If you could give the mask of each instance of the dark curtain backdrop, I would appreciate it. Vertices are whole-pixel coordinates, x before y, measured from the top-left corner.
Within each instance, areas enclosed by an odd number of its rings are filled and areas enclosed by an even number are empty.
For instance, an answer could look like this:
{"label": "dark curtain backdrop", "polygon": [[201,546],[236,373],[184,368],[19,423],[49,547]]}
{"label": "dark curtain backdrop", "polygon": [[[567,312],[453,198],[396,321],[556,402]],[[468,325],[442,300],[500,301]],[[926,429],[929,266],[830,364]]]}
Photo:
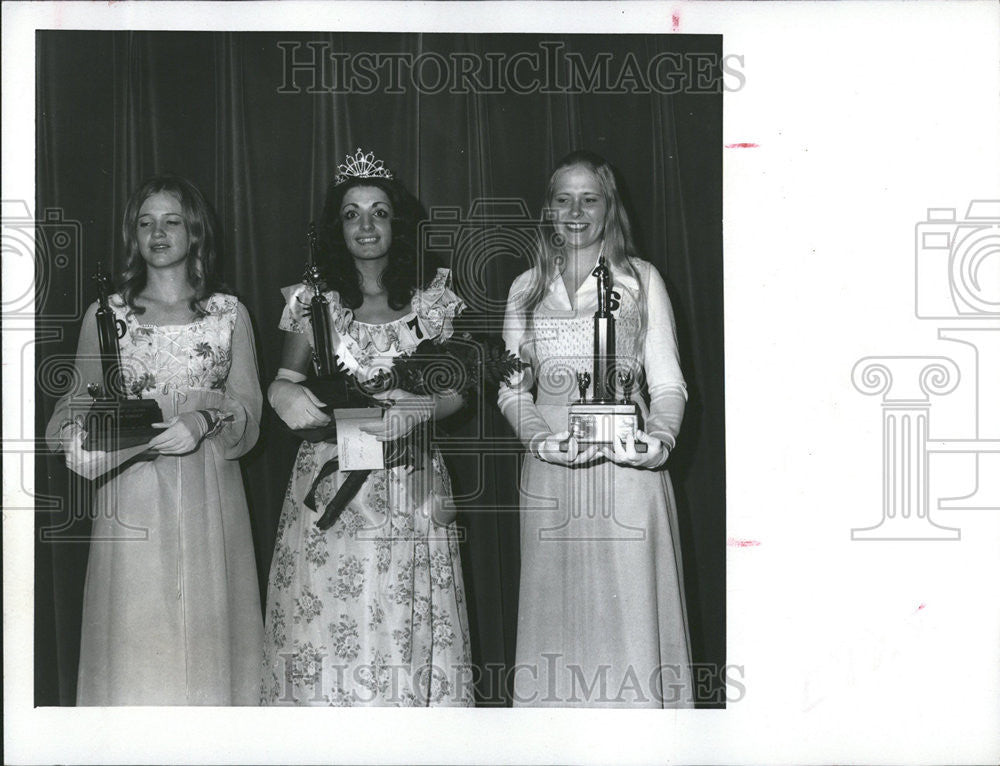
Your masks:
{"label": "dark curtain backdrop", "polygon": [[[298,281],[304,265],[307,224],[318,216],[327,184],[345,154],[361,146],[384,159],[428,208],[458,207],[466,218],[474,199],[521,198],[536,217],[553,163],[573,148],[589,148],[606,156],[621,172],[643,255],[659,268],[671,293],[690,398],[680,440],[669,462],[679,501],[690,624],[704,705],[720,704],[725,648],[725,487],[721,189],[722,93],[422,93],[407,84],[402,93],[308,93],[311,74],[296,74],[297,93],[288,93],[281,41],[328,44],[327,52],[496,53],[538,52],[540,42],[558,42],[587,62],[609,53],[613,72],[631,53],[641,65],[662,51],[721,54],[721,37],[608,35],[448,35],[95,32],[46,31],[37,36],[37,211],[60,209],[72,236],[69,261],[49,262],[41,251],[36,354],[40,368],[73,357],[81,312],[97,294],[88,279],[98,264],[120,267],[119,221],[128,194],[145,175],[168,171],[189,177],[216,208],[223,240],[222,275],[254,317],[263,386],[277,370],[282,334],[275,328],[283,304],[278,288]],[[443,443],[458,499],[475,663],[488,668],[477,687],[481,704],[506,704],[502,668],[513,664],[519,575],[517,496],[519,453],[491,397],[484,397]],[[74,704],[82,594],[87,556],[87,483],[74,480],[56,457],[38,456],[38,508],[37,518],[35,616],[36,705]],[[251,507],[260,581],[264,591],[282,498],[297,445],[266,406],[262,441],[243,464]],[[461,253],[451,256],[457,286],[481,321],[499,331],[508,285],[528,264],[512,251],[470,263]],[[37,418],[40,432],[59,393],[58,376],[40,376]],[[304,46],[295,54],[300,61],[312,53]],[[461,448],[472,441],[479,445],[475,454]]]}

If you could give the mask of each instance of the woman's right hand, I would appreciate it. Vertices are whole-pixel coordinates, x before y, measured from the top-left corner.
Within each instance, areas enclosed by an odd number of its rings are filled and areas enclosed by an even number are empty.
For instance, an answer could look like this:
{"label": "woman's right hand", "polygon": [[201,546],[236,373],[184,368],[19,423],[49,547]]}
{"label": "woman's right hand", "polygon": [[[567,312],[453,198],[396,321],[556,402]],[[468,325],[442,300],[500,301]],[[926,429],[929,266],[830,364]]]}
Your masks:
{"label": "woman's right hand", "polygon": [[277,414],[290,429],[295,430],[325,426],[329,424],[331,417],[321,410],[325,405],[309,390],[302,385],[285,380],[276,380],[271,383],[268,392],[269,401]]}
{"label": "woman's right hand", "polygon": [[[553,434],[549,434],[532,446],[532,450],[537,457],[547,462],[569,466],[584,465],[589,463],[599,456],[603,457],[600,447],[596,445],[590,445],[581,451],[576,438],[571,436],[569,430]],[[564,451],[560,449],[560,445],[568,440],[568,448]]]}
{"label": "woman's right hand", "polygon": [[83,450],[82,443],[88,432],[79,427],[65,428],[61,435],[61,445],[64,452],[66,466],[74,472],[87,478],[92,478],[90,468],[106,459],[108,452],[100,450]]}

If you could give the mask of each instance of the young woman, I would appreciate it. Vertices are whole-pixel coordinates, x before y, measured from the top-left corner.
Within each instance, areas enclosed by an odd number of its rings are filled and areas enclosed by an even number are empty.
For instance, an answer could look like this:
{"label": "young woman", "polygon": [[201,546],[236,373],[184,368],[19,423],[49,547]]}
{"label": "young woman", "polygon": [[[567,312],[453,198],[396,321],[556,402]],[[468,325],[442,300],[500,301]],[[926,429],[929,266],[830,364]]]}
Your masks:
{"label": "young woman", "polygon": [[[127,255],[119,291],[108,300],[119,324],[123,384],[130,393],[157,401],[165,417],[142,460],[129,462],[99,479],[85,591],[77,700],[79,705],[246,705],[256,703],[256,671],[262,640],[262,622],[249,518],[238,459],[257,441],[261,400],[253,337],[247,312],[235,297],[219,291],[214,272],[215,244],[210,212],[200,192],[188,180],[162,175],[143,182],[127,202],[122,231]],[[71,416],[71,395],[59,401],[47,432],[50,444],[65,452],[67,465],[81,473],[109,457],[104,452],[83,450],[83,421]],[[94,304],[85,314],[78,346],[75,376],[81,387],[102,381]]]}
{"label": "young woman", "polygon": [[[552,226],[540,240],[538,264],[515,279],[508,298],[504,334],[507,347],[530,365],[530,370],[500,389],[499,406],[528,450],[521,476],[521,573],[514,695],[514,705],[621,707],[677,707],[691,705],[690,667],[676,511],[670,479],[664,465],[678,434],[687,394],[679,366],[671,306],[661,277],[652,265],[637,258],[629,224],[610,165],[591,152],[575,152],[562,160],[552,174],[546,198]],[[576,373],[592,371],[594,316],[598,301],[594,272],[604,256],[614,292],[617,361],[635,374],[632,396],[644,414],[645,428],[610,445],[579,445],[568,429],[568,405],[580,396]],[[640,394],[644,381],[649,404]]]}
{"label": "young woman", "polygon": [[[300,447],[282,510],[268,588],[261,704],[378,705],[472,705],[468,627],[449,478],[438,453],[427,454],[420,469],[398,467],[373,471],[333,526],[324,531],[315,524],[347,474],[322,469],[339,454],[336,442],[304,442]],[[450,338],[453,318],[464,308],[462,302],[448,287],[449,271],[419,268],[415,245],[419,205],[372,156],[359,152],[342,166],[327,194],[319,240],[329,287],[329,317],[339,361],[361,382],[390,365],[393,358],[411,352],[423,338]],[[280,371],[269,389],[269,400],[280,418],[293,430],[328,425],[332,416],[302,383],[309,371],[313,338],[307,308],[310,294],[302,284],[283,290],[287,302],[279,326],[286,333]],[[454,413],[463,403],[455,395],[422,398],[394,390],[381,427],[369,431],[385,441],[404,436],[422,422]],[[304,504],[310,493],[315,497],[315,512]]]}

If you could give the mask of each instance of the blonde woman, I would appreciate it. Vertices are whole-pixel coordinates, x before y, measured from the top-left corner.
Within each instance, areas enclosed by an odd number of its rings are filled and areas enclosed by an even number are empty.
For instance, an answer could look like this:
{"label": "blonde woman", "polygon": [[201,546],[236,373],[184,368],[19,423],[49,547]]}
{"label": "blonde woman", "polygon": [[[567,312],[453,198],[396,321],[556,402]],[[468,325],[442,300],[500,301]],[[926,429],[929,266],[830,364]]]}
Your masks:
{"label": "blonde woman", "polygon": [[[514,693],[514,705],[616,707],[683,707],[692,705],[689,647],[675,501],[666,463],[678,435],[686,401],[686,389],[679,364],[672,311],[662,278],[651,264],[636,257],[630,226],[610,165],[596,154],[580,151],[563,158],[552,174],[545,201],[549,225],[540,239],[538,262],[514,281],[508,299],[503,336],[508,347],[531,367],[499,392],[499,406],[527,449],[521,477],[521,574]],[[630,366],[637,381],[632,397],[644,413],[644,429],[612,445],[579,445],[567,428],[569,403],[580,396],[575,372],[592,369],[593,331],[598,288],[593,273],[603,255],[614,292],[618,364]]]}
{"label": "blonde woman", "polygon": [[[141,184],[130,197],[122,223],[126,257],[119,290],[108,301],[119,324],[123,381],[129,393],[158,401],[165,420],[148,444],[146,459],[132,462],[99,480],[84,597],[77,705],[251,705],[256,703],[256,681],[263,629],[249,515],[238,458],[250,450],[258,439],[261,402],[253,335],[247,311],[235,296],[223,292],[214,278],[215,241],[209,208],[199,190],[184,178],[157,175]],[[85,475],[106,453],[83,450],[84,424],[71,416],[71,395],[59,401],[46,433],[50,444],[64,452],[68,466]],[[85,315],[78,346],[75,379],[82,385],[102,380],[94,304]]]}

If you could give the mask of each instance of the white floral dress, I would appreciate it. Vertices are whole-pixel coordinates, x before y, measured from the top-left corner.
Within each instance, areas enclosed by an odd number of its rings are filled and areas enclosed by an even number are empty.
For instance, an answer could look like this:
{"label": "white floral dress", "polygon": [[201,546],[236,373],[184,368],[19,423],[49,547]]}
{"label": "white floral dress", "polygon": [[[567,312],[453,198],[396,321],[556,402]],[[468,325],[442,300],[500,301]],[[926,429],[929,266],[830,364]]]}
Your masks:
{"label": "white floral dress", "polygon": [[[256,443],[262,402],[251,326],[246,310],[234,296],[219,293],[207,299],[204,317],[185,325],[145,326],[117,294],[108,301],[119,323],[123,379],[130,392],[158,402],[166,420],[179,413],[217,408],[232,419],[217,435],[203,439],[195,451],[181,456],[165,455],[129,463],[97,482],[94,519],[84,595],[77,705],[255,705],[257,670],[262,643],[262,621],[250,521],[238,459]],[[78,386],[102,380],[93,305],[84,320],[76,360]],[[59,401],[46,433],[51,445],[58,445],[60,427],[72,413],[78,390]]]}
{"label": "white floral dress", "polygon": [[[451,484],[439,453],[433,452],[420,471],[400,467],[374,471],[331,528],[324,531],[315,526],[320,514],[302,503],[324,464],[338,454],[335,442],[303,443],[300,447],[284,501],[270,574],[265,615],[265,640],[260,699],[262,705],[381,705],[412,706],[473,704],[468,624],[455,523],[441,527],[432,520],[435,503],[450,503]],[[338,358],[363,379],[398,355],[410,353],[424,338],[449,338],[453,319],[465,306],[448,287],[449,272],[441,268],[428,288],[413,295],[410,314],[392,322],[374,325],[355,321],[351,310],[341,306],[337,293],[329,292],[331,326],[339,337]],[[287,302],[279,326],[282,330],[312,334],[304,312],[308,298],[307,288],[298,285],[282,290]],[[335,493],[344,476],[338,470],[319,483],[316,491],[317,507],[322,509]]]}

